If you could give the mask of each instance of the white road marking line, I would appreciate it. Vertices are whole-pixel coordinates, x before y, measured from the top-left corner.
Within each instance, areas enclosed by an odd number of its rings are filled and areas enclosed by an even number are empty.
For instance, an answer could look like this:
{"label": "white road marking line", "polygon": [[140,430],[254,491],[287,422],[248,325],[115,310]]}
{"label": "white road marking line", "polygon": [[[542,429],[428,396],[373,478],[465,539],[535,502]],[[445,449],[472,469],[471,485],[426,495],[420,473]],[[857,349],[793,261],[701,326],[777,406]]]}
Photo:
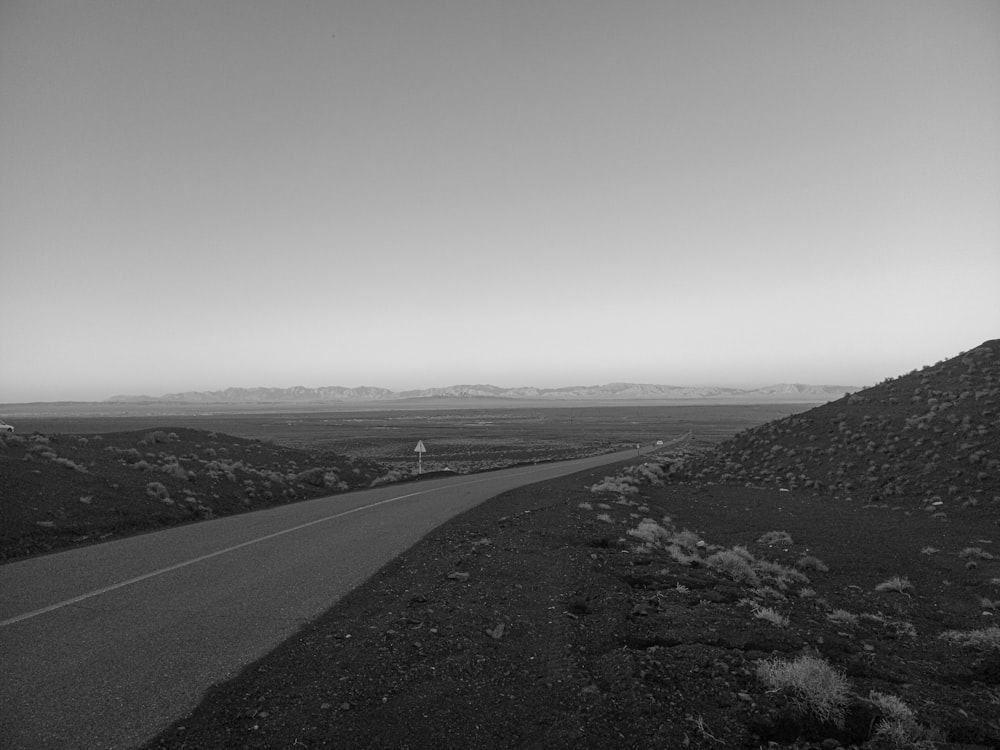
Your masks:
{"label": "white road marking line", "polygon": [[[392,502],[436,491],[442,488],[433,488],[390,498],[325,517],[279,531],[169,566],[123,581],[35,610],[1,621],[0,627],[11,625],[136,583],[200,562],[255,544],[321,523]],[[489,481],[491,477],[453,484],[448,487],[461,486]],[[544,465],[526,470],[522,473],[532,473],[543,470],[551,465]]]}

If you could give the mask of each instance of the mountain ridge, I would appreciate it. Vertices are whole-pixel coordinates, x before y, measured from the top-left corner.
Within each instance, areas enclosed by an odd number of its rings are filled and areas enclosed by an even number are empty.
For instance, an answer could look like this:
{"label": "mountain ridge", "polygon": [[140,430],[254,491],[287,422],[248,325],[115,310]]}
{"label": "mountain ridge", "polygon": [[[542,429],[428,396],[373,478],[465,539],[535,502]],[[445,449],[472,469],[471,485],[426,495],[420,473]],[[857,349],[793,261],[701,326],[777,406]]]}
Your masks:
{"label": "mountain ridge", "polygon": [[482,398],[559,401],[598,400],[712,399],[719,398],[785,399],[792,397],[808,400],[828,400],[861,390],[859,386],[792,384],[786,383],[751,389],[711,386],[678,386],[622,382],[613,382],[602,385],[570,386],[555,388],[541,388],[530,386],[505,388],[487,384],[459,384],[451,386],[398,391],[372,386],[345,387],[339,386],[273,388],[269,387],[234,387],[213,391],[191,391],[165,394],[161,396],[133,395],[117,395],[105,399],[105,403],[350,403],[441,398],[447,399]]}

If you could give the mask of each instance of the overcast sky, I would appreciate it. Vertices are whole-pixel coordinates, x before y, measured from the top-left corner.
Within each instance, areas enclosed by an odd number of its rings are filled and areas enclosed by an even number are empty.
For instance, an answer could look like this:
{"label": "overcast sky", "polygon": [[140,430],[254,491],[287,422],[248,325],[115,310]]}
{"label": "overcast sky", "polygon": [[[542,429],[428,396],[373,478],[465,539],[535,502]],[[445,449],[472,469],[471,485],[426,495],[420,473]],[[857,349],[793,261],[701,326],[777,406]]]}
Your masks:
{"label": "overcast sky", "polygon": [[334,385],[415,388],[463,383],[552,386],[628,381],[681,385],[758,385],[783,382],[865,385],[956,354],[1000,333],[1000,4],[994,0],[759,0],[287,0],[1,0],[0,13],[0,402],[79,399],[248,386]]}

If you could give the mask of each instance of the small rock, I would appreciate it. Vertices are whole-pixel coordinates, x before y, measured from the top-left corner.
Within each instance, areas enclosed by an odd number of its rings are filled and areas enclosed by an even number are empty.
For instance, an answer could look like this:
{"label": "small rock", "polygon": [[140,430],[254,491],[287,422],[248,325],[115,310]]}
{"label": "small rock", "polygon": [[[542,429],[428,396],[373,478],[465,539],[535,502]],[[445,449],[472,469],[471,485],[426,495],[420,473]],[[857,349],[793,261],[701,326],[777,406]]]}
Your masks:
{"label": "small rock", "polygon": [[752,697],[748,693],[744,692],[738,692],[737,697],[741,700],[747,702],[753,702]]}
{"label": "small rock", "polygon": [[871,644],[864,644],[862,649],[866,652],[872,653],[875,651],[875,647]]}
{"label": "small rock", "polygon": [[323,702],[320,707],[322,710],[326,710],[330,708],[332,704],[331,704],[327,702]]}
{"label": "small rock", "polygon": [[842,746],[838,740],[831,738],[826,738],[821,744],[821,748],[824,750],[836,750]]}
{"label": "small rock", "polygon": [[448,575],[448,579],[463,582],[468,580],[470,574],[466,572],[454,572]]}
{"label": "small rock", "polygon": [[351,708],[351,704],[349,702],[345,702],[340,705],[340,710],[346,711],[350,709]]}

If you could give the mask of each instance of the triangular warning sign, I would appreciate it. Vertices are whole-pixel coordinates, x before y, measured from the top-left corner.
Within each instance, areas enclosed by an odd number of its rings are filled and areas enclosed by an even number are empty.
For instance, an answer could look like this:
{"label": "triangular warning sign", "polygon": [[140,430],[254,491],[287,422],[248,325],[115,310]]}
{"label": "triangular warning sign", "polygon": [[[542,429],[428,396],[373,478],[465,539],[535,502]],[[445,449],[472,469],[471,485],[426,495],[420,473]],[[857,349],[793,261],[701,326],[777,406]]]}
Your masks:
{"label": "triangular warning sign", "polygon": [[415,452],[422,453],[427,452],[422,440],[419,440],[414,450]]}

